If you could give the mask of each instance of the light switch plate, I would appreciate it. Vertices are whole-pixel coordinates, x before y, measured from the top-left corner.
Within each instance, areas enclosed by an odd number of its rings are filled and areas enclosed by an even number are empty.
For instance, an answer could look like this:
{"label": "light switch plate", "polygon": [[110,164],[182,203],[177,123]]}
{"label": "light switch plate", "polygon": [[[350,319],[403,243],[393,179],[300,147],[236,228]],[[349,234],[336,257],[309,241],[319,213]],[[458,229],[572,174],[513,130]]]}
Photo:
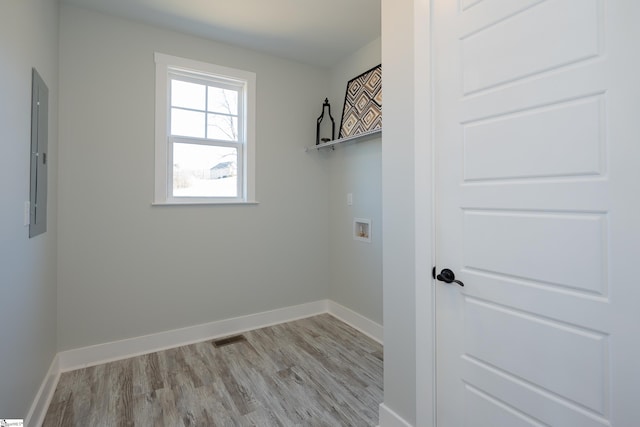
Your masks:
{"label": "light switch plate", "polygon": [[29,226],[30,224],[30,203],[29,201],[25,201],[24,205],[23,220],[23,225],[25,226]]}

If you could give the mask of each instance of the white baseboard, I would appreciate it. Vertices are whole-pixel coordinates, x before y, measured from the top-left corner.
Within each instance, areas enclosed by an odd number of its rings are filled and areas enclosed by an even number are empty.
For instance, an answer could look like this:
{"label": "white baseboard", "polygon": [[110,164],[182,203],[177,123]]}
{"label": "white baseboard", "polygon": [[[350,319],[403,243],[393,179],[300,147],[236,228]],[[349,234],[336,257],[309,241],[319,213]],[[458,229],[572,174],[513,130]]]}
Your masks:
{"label": "white baseboard", "polygon": [[65,351],[59,353],[60,371],[64,372],[105,363],[185,345],[234,334],[316,315],[328,312],[328,300],[319,301],[275,310],[202,324],[164,332]]}
{"label": "white baseboard", "polygon": [[27,415],[24,421],[24,425],[27,427],[38,427],[42,425],[48,408],[56,388],[60,374],[59,363],[59,358],[57,354],[53,360],[33,402]]}
{"label": "white baseboard", "polygon": [[383,403],[379,407],[379,427],[414,427]]}
{"label": "white baseboard", "polygon": [[383,343],[383,326],[333,301],[328,300],[328,312],[337,318],[348,324],[381,344]]}

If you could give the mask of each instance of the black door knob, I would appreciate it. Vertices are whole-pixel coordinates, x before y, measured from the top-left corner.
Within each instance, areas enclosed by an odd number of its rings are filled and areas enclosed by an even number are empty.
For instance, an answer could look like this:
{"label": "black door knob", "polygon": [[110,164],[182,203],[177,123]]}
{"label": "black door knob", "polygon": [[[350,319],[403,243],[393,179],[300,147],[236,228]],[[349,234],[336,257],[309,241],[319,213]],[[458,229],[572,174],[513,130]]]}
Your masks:
{"label": "black door knob", "polygon": [[464,287],[464,283],[460,281],[455,279],[455,275],[453,271],[445,268],[441,271],[442,272],[436,276],[437,280],[442,281],[446,283],[455,283],[463,287]]}

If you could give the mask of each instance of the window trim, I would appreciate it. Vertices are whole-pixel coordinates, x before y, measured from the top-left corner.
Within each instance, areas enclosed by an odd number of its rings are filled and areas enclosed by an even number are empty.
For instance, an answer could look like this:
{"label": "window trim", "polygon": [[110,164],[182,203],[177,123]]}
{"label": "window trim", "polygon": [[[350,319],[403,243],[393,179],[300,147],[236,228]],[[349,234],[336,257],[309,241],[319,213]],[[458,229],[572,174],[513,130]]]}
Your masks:
{"label": "window trim", "polygon": [[[231,204],[255,204],[255,146],[256,77],[256,73],[217,65],[189,59],[168,55],[156,52],[154,56],[156,67],[155,152],[154,200],[153,205]],[[241,194],[236,198],[212,197],[172,197],[170,193],[173,184],[171,180],[172,176],[169,170],[169,147],[173,139],[187,142],[188,138],[171,136],[169,125],[169,106],[170,96],[169,75],[175,69],[180,69],[189,73],[206,75],[211,74],[214,78],[222,81],[227,78],[237,84],[238,80],[244,82],[244,99],[242,103],[244,119],[244,130],[245,141],[241,151],[243,159],[238,168],[242,168],[242,183]]]}

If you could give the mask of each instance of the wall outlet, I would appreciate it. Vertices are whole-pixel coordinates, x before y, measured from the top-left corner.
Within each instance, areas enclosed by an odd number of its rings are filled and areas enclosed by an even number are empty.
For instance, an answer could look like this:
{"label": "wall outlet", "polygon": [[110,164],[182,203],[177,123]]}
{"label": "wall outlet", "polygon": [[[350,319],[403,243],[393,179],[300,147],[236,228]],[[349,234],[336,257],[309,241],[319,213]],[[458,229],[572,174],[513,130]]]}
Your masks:
{"label": "wall outlet", "polygon": [[347,205],[349,206],[353,205],[353,194],[351,193],[347,193]]}

